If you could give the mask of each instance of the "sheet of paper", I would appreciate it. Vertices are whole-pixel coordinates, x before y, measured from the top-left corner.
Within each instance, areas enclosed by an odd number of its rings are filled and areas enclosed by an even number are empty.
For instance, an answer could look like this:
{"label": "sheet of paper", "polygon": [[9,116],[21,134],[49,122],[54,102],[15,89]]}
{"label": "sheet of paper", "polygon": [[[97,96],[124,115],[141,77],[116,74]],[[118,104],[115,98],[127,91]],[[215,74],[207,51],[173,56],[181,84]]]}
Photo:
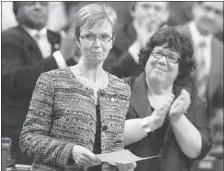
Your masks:
{"label": "sheet of paper", "polygon": [[123,150],[125,149],[117,151],[116,152],[106,153],[95,155],[103,162],[107,162],[113,165],[113,164],[117,163],[126,164],[132,162],[141,161],[139,160],[144,160],[157,157],[159,157],[162,155],[154,156],[146,157],[142,158],[135,155],[128,150]]}

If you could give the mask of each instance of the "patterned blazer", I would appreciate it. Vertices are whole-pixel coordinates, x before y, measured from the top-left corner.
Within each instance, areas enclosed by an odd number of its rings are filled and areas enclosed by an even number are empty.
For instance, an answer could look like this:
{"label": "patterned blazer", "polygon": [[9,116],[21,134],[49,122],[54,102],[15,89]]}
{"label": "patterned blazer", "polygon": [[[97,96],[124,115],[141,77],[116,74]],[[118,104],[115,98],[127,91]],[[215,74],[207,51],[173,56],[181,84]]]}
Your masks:
{"label": "patterned blazer", "polygon": [[[67,160],[71,157],[72,148],[76,145],[80,145],[92,151],[93,148],[96,130],[96,108],[93,97],[94,93],[92,89],[88,88],[81,84],[73,74],[69,67],[64,69],[58,69],[43,73],[39,78],[36,84],[31,101],[27,117],[24,123],[20,139],[20,146],[23,152],[34,157],[33,170],[58,171],[66,170],[84,171],[84,168],[80,168],[75,164],[69,165]],[[101,145],[102,153],[107,153],[123,149],[124,146],[123,141],[124,124],[129,103],[130,93],[130,86],[118,78],[108,73],[109,79],[109,85],[104,89],[98,91],[101,119]],[[103,171],[117,171],[116,167],[105,163],[101,165]]]}

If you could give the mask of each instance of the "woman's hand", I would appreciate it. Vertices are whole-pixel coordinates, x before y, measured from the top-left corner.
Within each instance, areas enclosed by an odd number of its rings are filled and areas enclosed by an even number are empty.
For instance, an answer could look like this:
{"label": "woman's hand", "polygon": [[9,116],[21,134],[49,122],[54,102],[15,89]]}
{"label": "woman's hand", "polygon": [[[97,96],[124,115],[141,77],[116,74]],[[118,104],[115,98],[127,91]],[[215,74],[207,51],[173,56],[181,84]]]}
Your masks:
{"label": "woman's hand", "polygon": [[134,162],[133,162],[126,164],[116,163],[116,167],[117,167],[119,171],[134,171],[135,167],[136,169],[137,164]]}
{"label": "woman's hand", "polygon": [[180,94],[178,98],[175,100],[170,109],[169,115],[170,117],[178,119],[182,114],[186,113],[186,112],[189,107],[191,103],[191,100],[190,95],[187,91],[183,89]]}
{"label": "woman's hand", "polygon": [[174,99],[174,95],[170,95],[167,99],[165,103],[159,108],[154,110],[154,112],[149,116],[142,119],[146,119],[149,126],[152,132],[153,131],[154,131],[162,126],[166,117],[167,113],[168,113],[172,103]]}
{"label": "woman's hand", "polygon": [[96,156],[96,155],[86,148],[78,145],[75,145],[73,148],[72,152],[72,156],[74,160],[78,166],[89,167],[101,164],[101,162]]}

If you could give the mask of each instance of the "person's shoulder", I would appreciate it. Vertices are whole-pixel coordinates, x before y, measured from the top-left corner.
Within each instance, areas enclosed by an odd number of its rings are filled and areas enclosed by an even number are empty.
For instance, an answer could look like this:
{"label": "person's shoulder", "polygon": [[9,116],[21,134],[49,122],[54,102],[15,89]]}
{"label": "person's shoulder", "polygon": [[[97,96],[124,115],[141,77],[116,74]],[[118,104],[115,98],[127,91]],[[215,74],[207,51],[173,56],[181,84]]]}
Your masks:
{"label": "person's shoulder", "polygon": [[53,80],[62,79],[60,78],[67,79],[71,79],[71,76],[69,71],[69,67],[65,67],[67,68],[58,69],[54,69],[46,72],[44,72],[40,75],[43,77],[48,77]]}
{"label": "person's shoulder", "polygon": [[112,83],[121,85],[125,87],[128,87],[129,86],[123,79],[119,78],[118,77],[107,72],[109,76],[111,79]]}
{"label": "person's shoulder", "polygon": [[129,97],[130,95],[131,90],[129,84],[123,80],[114,75],[111,74],[107,72],[107,73],[109,76],[109,78],[111,82],[111,87],[115,89],[120,92],[124,92],[123,93],[128,95]]}
{"label": "person's shoulder", "polygon": [[21,29],[17,26],[13,27],[12,27],[8,29],[3,31],[2,34],[2,39],[3,43],[8,40],[9,41],[14,41],[21,38],[22,36]]}
{"label": "person's shoulder", "polygon": [[19,30],[18,26],[13,26],[15,27],[11,27],[3,31],[2,30],[2,35],[7,35],[16,34],[20,31]]}

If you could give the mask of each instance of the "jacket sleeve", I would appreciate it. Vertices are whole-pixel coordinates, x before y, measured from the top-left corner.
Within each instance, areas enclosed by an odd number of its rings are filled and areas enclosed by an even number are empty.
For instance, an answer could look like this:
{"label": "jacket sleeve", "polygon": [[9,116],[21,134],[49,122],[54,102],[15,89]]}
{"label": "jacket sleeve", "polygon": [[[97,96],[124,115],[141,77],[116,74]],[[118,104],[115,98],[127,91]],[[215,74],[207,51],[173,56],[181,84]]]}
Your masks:
{"label": "jacket sleeve", "polygon": [[192,103],[188,111],[187,117],[198,130],[200,133],[202,140],[202,147],[201,151],[199,155],[196,159],[192,159],[195,160],[199,160],[204,158],[208,153],[212,146],[212,141],[211,132],[209,126],[209,121],[207,113],[207,107],[205,103],[198,97],[195,95],[193,95],[193,98]]}
{"label": "jacket sleeve", "polygon": [[32,92],[38,77],[39,77],[41,73],[54,69],[58,68],[57,64],[53,56],[50,57],[42,60],[37,63],[32,63],[31,61],[33,60],[27,60],[28,58],[32,58],[31,53],[31,49],[24,49],[23,45],[19,45],[23,43],[18,41],[18,42],[11,40],[13,38],[6,38],[6,36],[3,36],[2,39],[2,85],[9,88],[12,93],[17,92],[15,93],[20,93],[22,94],[26,92]]}
{"label": "jacket sleeve", "polygon": [[[25,122],[24,122],[22,131],[20,137],[20,147],[22,151],[28,155],[33,157],[35,161],[40,162],[48,163],[64,167],[68,167],[70,156],[71,158],[72,149],[75,144],[65,141],[60,139],[52,138],[48,135],[50,131],[52,125],[54,113],[53,111],[54,101],[54,88],[52,79],[48,73],[43,73],[38,79],[33,93],[28,112]],[[78,167],[73,161],[73,167]]]}

